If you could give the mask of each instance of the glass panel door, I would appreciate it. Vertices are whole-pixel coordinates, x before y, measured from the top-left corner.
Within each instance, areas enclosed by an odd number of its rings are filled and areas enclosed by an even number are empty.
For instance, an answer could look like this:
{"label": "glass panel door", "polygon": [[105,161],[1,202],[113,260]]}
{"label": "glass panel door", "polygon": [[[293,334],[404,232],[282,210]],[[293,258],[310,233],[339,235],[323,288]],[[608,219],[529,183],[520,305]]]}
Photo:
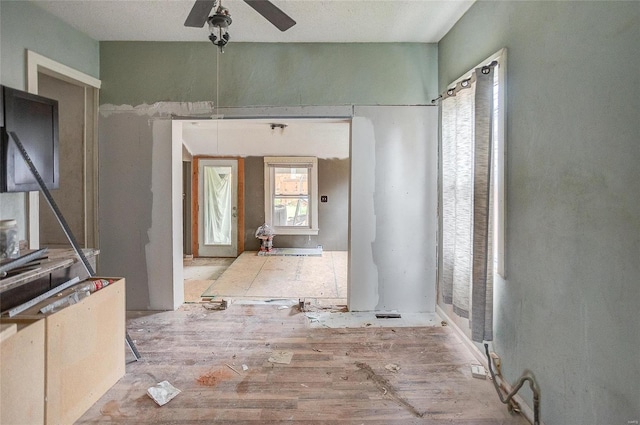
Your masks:
{"label": "glass panel door", "polygon": [[209,166],[205,165],[203,168],[204,188],[204,236],[206,245],[229,245],[231,240],[231,186],[234,182],[232,180],[232,170],[230,166]]}
{"label": "glass panel door", "polygon": [[199,159],[198,165],[198,257],[237,257],[237,239],[238,235],[237,222],[238,213],[237,208],[237,188],[238,184],[237,167],[237,160]]}

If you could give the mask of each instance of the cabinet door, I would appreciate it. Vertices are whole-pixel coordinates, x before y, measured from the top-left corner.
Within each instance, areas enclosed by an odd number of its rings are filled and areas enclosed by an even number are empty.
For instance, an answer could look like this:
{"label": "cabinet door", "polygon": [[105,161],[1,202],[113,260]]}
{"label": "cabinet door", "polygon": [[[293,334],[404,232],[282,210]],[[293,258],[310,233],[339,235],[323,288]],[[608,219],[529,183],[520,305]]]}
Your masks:
{"label": "cabinet door", "polygon": [[120,279],[77,303],[50,315],[46,319],[47,362],[46,383],[47,404],[46,415],[46,424],[73,423],[125,374],[125,288],[124,279]]}

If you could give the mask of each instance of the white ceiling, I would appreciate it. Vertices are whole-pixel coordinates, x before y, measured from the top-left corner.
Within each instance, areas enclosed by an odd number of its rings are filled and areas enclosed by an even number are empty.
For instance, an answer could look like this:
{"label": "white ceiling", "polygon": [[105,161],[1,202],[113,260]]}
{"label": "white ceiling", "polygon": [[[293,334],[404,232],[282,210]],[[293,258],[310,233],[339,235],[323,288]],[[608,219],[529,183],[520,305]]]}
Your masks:
{"label": "white ceiling", "polygon": [[[311,155],[321,158],[348,158],[350,142],[350,121],[342,119],[227,119],[223,120],[174,120],[174,124],[181,123],[183,144],[191,155],[245,156],[300,156]],[[272,128],[272,124],[280,125]]]}
{"label": "white ceiling", "polygon": [[[272,0],[276,5],[298,23],[285,33],[278,30],[241,0],[223,0],[223,5],[229,9],[233,20],[230,30],[231,41],[246,42],[411,42],[437,43],[476,0]],[[184,28],[184,22],[195,0],[35,0],[36,4],[98,41],[116,40],[127,41],[208,41],[208,28]]]}

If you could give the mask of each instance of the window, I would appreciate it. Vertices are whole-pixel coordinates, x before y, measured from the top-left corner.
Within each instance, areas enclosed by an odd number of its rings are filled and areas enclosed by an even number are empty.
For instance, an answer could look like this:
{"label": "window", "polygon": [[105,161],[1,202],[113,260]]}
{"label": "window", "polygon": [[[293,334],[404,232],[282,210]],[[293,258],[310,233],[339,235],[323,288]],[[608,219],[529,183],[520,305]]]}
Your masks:
{"label": "window", "polygon": [[440,275],[440,285],[443,302],[451,305],[455,314],[468,319],[472,331],[471,338],[477,342],[493,339],[493,286],[495,273],[504,277],[504,125],[505,110],[504,105],[505,49],[473,69],[458,81],[441,96],[441,162],[442,228],[442,267]]}
{"label": "window", "polygon": [[272,226],[276,234],[301,235],[318,235],[317,190],[317,157],[264,157],[265,189],[265,222]]}
{"label": "window", "polygon": [[[480,63],[474,69],[495,61],[497,65],[493,74],[493,112],[492,145],[493,149],[492,156],[492,180],[491,184],[493,193],[493,246],[494,266],[496,271],[502,278],[506,280],[505,251],[506,231],[505,227],[506,219],[506,190],[505,186],[506,160],[506,146],[505,142],[506,130],[506,83],[507,49],[503,48]],[[473,69],[451,83],[450,88],[463,81],[469,79]]]}

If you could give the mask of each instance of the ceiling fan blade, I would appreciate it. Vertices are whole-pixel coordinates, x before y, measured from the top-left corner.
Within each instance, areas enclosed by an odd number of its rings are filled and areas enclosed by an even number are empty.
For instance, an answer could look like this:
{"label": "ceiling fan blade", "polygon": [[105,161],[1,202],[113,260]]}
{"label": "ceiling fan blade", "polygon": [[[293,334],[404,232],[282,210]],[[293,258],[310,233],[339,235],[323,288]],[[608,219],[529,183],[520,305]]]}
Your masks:
{"label": "ceiling fan blade", "polygon": [[205,23],[206,23],[210,13],[215,5],[216,0],[196,0],[194,5],[189,14],[183,26],[192,27],[203,27]]}
{"label": "ceiling fan blade", "polygon": [[281,31],[285,31],[297,23],[296,22],[271,2],[267,0],[244,0],[244,1]]}

